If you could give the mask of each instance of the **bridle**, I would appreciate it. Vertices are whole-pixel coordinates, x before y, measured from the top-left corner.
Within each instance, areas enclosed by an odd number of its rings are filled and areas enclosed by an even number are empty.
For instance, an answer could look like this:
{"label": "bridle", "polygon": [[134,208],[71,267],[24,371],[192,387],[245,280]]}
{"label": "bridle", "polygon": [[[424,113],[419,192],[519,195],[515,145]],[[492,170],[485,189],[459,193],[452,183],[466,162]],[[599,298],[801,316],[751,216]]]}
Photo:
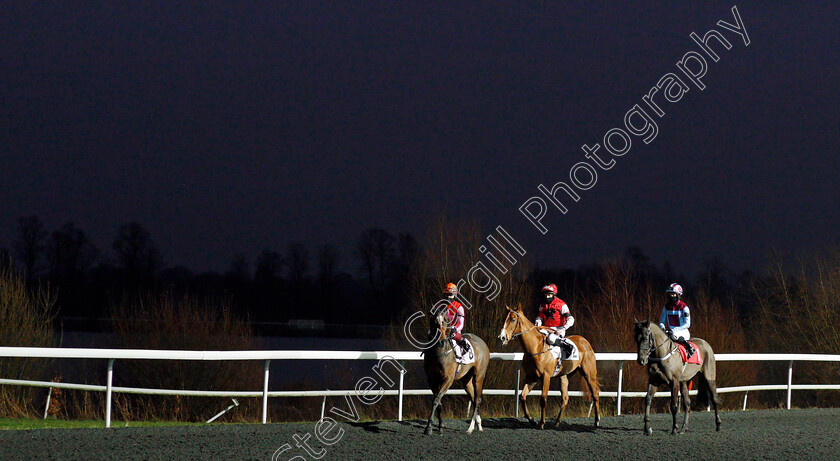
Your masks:
{"label": "bridle", "polygon": [[[522,335],[535,328],[536,328],[536,324],[530,328],[526,330],[523,330],[518,333],[514,334],[511,334],[510,339],[508,340],[512,340],[517,337]],[[516,318],[516,322],[513,329],[514,331],[520,326],[521,322],[520,316],[517,314],[515,314]]]}
{"label": "bridle", "polygon": [[[654,347],[654,341],[653,334],[650,330],[650,328],[647,328],[648,351],[646,357],[647,361],[652,362],[661,362],[669,358],[674,352],[677,348],[673,345],[673,341],[666,334],[666,339],[661,343]],[[671,350],[668,353],[661,357],[651,357],[652,353],[657,350],[664,345],[670,341],[672,344]]]}
{"label": "bridle", "polygon": [[436,347],[440,346],[443,350],[443,352],[436,355],[440,357],[448,355],[450,353],[454,352],[454,350],[451,343],[451,339],[454,338],[454,334],[447,335],[446,331],[450,329],[450,327],[442,326],[436,317],[435,322],[441,335],[441,337],[436,344]]}
{"label": "bridle", "polygon": [[[511,334],[509,341],[530,331],[538,326],[534,325],[532,327],[521,331],[515,334]],[[541,355],[545,353],[549,350],[546,346],[545,342],[543,342],[543,351],[533,354],[526,352],[523,353],[533,356]],[[515,331],[518,327],[520,330],[521,319],[519,314],[515,313],[516,318],[516,322],[513,329]],[[507,333],[507,330],[504,331]]]}

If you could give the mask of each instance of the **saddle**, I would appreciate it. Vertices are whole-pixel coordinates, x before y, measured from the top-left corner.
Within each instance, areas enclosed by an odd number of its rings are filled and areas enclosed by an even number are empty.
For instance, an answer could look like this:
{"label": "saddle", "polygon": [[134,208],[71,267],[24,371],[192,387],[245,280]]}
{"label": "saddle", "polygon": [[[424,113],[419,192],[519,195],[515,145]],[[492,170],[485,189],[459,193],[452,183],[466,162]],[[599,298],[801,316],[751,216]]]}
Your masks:
{"label": "saddle", "polygon": [[683,363],[694,364],[701,364],[701,357],[700,348],[694,343],[689,341],[695,352],[690,358],[687,358],[687,352],[684,346],[677,344]]}

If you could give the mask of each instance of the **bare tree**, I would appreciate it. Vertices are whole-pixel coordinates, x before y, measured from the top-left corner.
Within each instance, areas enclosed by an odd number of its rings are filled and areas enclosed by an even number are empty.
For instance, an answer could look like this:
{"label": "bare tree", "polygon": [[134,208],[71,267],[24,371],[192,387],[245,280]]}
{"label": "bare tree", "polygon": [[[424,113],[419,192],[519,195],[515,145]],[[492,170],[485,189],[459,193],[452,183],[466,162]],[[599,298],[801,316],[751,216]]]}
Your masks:
{"label": "bare tree", "polygon": [[98,251],[89,240],[84,231],[76,227],[72,222],[67,223],[52,233],[47,250],[47,258],[49,262],[50,279],[58,282],[67,281],[79,281],[92,266],[98,257]]}
{"label": "bare tree", "polygon": [[246,255],[242,253],[239,253],[234,255],[231,261],[227,274],[228,275],[240,281],[250,281],[250,264]]}
{"label": "bare tree", "polygon": [[130,281],[137,282],[152,278],[160,263],[160,257],[158,248],[151,238],[149,232],[136,222],[131,222],[120,227],[112,245],[119,263],[125,270]]}
{"label": "bare tree", "polygon": [[31,286],[40,271],[40,261],[46,247],[45,244],[48,234],[44,229],[43,223],[36,215],[19,217],[17,220],[19,237],[14,243],[14,249],[18,259],[24,265],[24,275],[27,286]]}
{"label": "bare tree", "polygon": [[309,270],[309,253],[305,244],[297,242],[293,242],[288,245],[286,258],[287,264],[287,272],[288,278],[292,283],[297,285],[301,283]]}
{"label": "bare tree", "polygon": [[278,252],[268,249],[264,249],[259,255],[256,260],[255,281],[262,282],[270,282],[281,276],[283,266],[283,258]]}
{"label": "bare tree", "polygon": [[361,268],[367,278],[372,290],[380,293],[385,290],[395,261],[395,252],[396,240],[393,235],[382,229],[372,228],[364,231],[357,241],[356,249],[361,263]]}
{"label": "bare tree", "polygon": [[335,281],[337,274],[339,259],[339,255],[338,251],[333,245],[326,244],[321,246],[318,252],[318,282],[321,287],[326,288],[330,287]]}

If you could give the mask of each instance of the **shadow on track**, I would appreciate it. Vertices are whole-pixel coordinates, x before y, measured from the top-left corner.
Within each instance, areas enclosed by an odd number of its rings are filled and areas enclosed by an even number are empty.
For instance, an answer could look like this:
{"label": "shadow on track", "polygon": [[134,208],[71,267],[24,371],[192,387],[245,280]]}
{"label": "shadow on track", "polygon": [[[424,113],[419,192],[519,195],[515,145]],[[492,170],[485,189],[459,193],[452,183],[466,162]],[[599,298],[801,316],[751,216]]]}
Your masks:
{"label": "shadow on track", "polygon": [[346,423],[351,426],[360,428],[367,432],[375,433],[377,434],[385,432],[394,433],[400,432],[392,429],[384,429],[379,427],[382,421],[370,421],[368,422],[357,422],[359,423],[351,422]]}

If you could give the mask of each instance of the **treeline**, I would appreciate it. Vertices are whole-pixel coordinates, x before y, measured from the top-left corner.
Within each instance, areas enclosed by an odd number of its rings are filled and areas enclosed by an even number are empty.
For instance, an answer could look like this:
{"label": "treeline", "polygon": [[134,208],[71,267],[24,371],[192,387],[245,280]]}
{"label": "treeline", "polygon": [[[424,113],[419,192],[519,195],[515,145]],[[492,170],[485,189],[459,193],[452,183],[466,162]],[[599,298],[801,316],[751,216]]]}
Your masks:
{"label": "treeline", "polygon": [[[615,258],[576,268],[539,268],[524,262],[515,266],[500,280],[503,286],[499,297],[491,302],[468,288],[464,291],[472,307],[466,313],[466,330],[483,337],[493,351],[519,351],[518,342],[503,349],[497,338],[506,314],[505,306],[522,305],[530,317],[536,316],[539,288],[548,283],[557,283],[560,297],[569,304],[576,321],[569,334],[583,335],[591,342],[596,352],[634,352],[633,327],[635,320],[648,319],[658,321],[665,298],[664,291],[671,282],[683,284],[692,315],[691,335],[706,339],[717,353],[797,353],[840,354],[840,250],[827,250],[786,265],[780,257],[761,271],[735,273],[727,269],[719,258],[710,257],[696,274],[679,273],[668,262],[658,267],[639,248],[631,247]],[[403,308],[401,318],[405,320],[418,311],[427,312],[440,297],[440,289],[446,281],[459,280],[482,255],[477,252],[484,236],[478,226],[460,223],[456,225],[441,220],[426,236],[410,273],[410,285],[415,294]],[[717,384],[728,387],[760,383],[786,383],[787,366],[778,362],[719,362]],[[796,365],[796,383],[840,383],[837,364],[799,361]],[[494,370],[485,380],[485,388],[507,388],[515,379],[518,363],[493,363]],[[798,405],[833,406],[840,404],[840,394],[834,391],[798,392]],[[624,366],[625,389],[645,389],[646,381],[643,366]],[[605,379],[604,389],[610,390],[619,365],[615,362],[598,363],[599,376]],[[774,406],[785,398],[770,391],[753,396],[762,405]],[[407,346],[402,323],[393,324],[391,336],[395,346]],[[626,404],[631,411],[639,410],[641,399],[632,399]],[[503,399],[497,403],[510,415],[510,401]],[[423,337],[422,325],[411,329],[416,337]],[[424,386],[422,377],[409,385]],[[738,402],[726,398],[726,405],[734,407]],[[422,399],[417,399],[418,408],[426,408]]]}
{"label": "treeline", "polygon": [[[159,253],[149,234],[137,222],[120,226],[112,245],[113,257],[104,257],[84,236],[82,231],[69,224],[48,235],[35,216],[19,219],[20,237],[2,259],[0,270],[0,341],[4,345],[56,346],[56,314],[106,317],[117,348],[217,350],[262,348],[253,320],[278,321],[301,318],[341,324],[378,323],[385,326],[388,348],[413,349],[404,336],[403,322],[417,311],[427,311],[440,297],[445,282],[460,280],[483,256],[479,250],[485,235],[479,224],[439,217],[417,242],[410,234],[393,235],[381,229],[369,229],[355,239],[357,276],[341,272],[337,250],[327,245],[310,254],[305,244],[291,243],[283,254],[267,250],[258,255],[253,272],[244,255],[237,256],[226,273],[194,274],[182,267],[161,267]],[[667,264],[656,266],[639,248],[631,247],[616,258],[575,268],[538,267],[523,259],[500,277],[501,293],[495,301],[465,289],[471,308],[467,313],[466,330],[485,338],[492,351],[504,350],[496,339],[508,306],[521,305],[535,316],[539,288],[546,283],[557,283],[560,297],[570,305],[577,322],[569,333],[584,335],[598,352],[633,352],[633,320],[658,318],[668,283],[682,283],[692,312],[692,335],[707,339],[717,353],[772,352],[840,354],[840,250],[824,251],[789,268],[777,260],[760,272],[733,273],[717,258],[708,259],[698,274],[682,274]],[[260,389],[258,363],[135,363],[126,360],[118,378],[133,386],[159,388]],[[200,398],[165,398],[165,402],[144,396],[121,396],[115,400],[115,414],[123,418],[202,419],[208,400]],[[784,383],[787,369],[778,363],[720,362],[717,384],[727,387],[759,383]],[[32,388],[0,385],[0,415],[42,414],[45,395]],[[101,413],[102,400],[91,392],[67,391],[49,410],[60,417],[93,417]],[[9,379],[61,379],[51,361],[38,359],[1,359],[0,375]],[[797,383],[838,383],[837,364],[797,362]],[[485,384],[485,388],[509,388],[519,364],[496,362]],[[830,391],[797,392],[798,405],[840,405],[840,395]],[[626,389],[643,389],[645,381],[642,366],[624,367]],[[606,362],[598,367],[609,391],[619,364]],[[427,409],[424,399],[407,400],[407,411],[422,415]],[[408,376],[406,387],[421,388],[427,384],[421,372]],[[497,399],[495,413],[512,414],[511,399]],[[770,392],[758,394],[761,402],[769,407],[784,399]],[[371,419],[393,413],[387,404],[369,408]],[[307,416],[276,411],[273,420],[297,419]],[[426,334],[422,324],[414,334]],[[628,401],[628,410],[641,402]]]}
{"label": "treeline", "polygon": [[[237,313],[257,322],[285,322],[291,319],[317,319],[329,324],[385,324],[394,319],[396,312],[385,307],[404,304],[407,291],[404,284],[410,263],[419,246],[410,233],[394,235],[382,229],[367,229],[356,238],[351,261],[344,262],[336,246],[327,244],[313,249],[302,242],[290,242],[282,250],[268,248],[256,255],[237,254],[233,256],[228,267],[221,271],[197,273],[182,265],[164,265],[158,247],[150,233],[140,223],[132,222],[119,226],[108,250],[97,248],[83,231],[70,222],[49,233],[36,215],[17,218],[14,240],[10,248],[0,247],[0,266],[14,268],[29,287],[48,286],[56,296],[56,307],[60,317],[110,318],[114,306],[127,297],[161,291],[222,299]],[[341,268],[354,268],[351,273]]]}

